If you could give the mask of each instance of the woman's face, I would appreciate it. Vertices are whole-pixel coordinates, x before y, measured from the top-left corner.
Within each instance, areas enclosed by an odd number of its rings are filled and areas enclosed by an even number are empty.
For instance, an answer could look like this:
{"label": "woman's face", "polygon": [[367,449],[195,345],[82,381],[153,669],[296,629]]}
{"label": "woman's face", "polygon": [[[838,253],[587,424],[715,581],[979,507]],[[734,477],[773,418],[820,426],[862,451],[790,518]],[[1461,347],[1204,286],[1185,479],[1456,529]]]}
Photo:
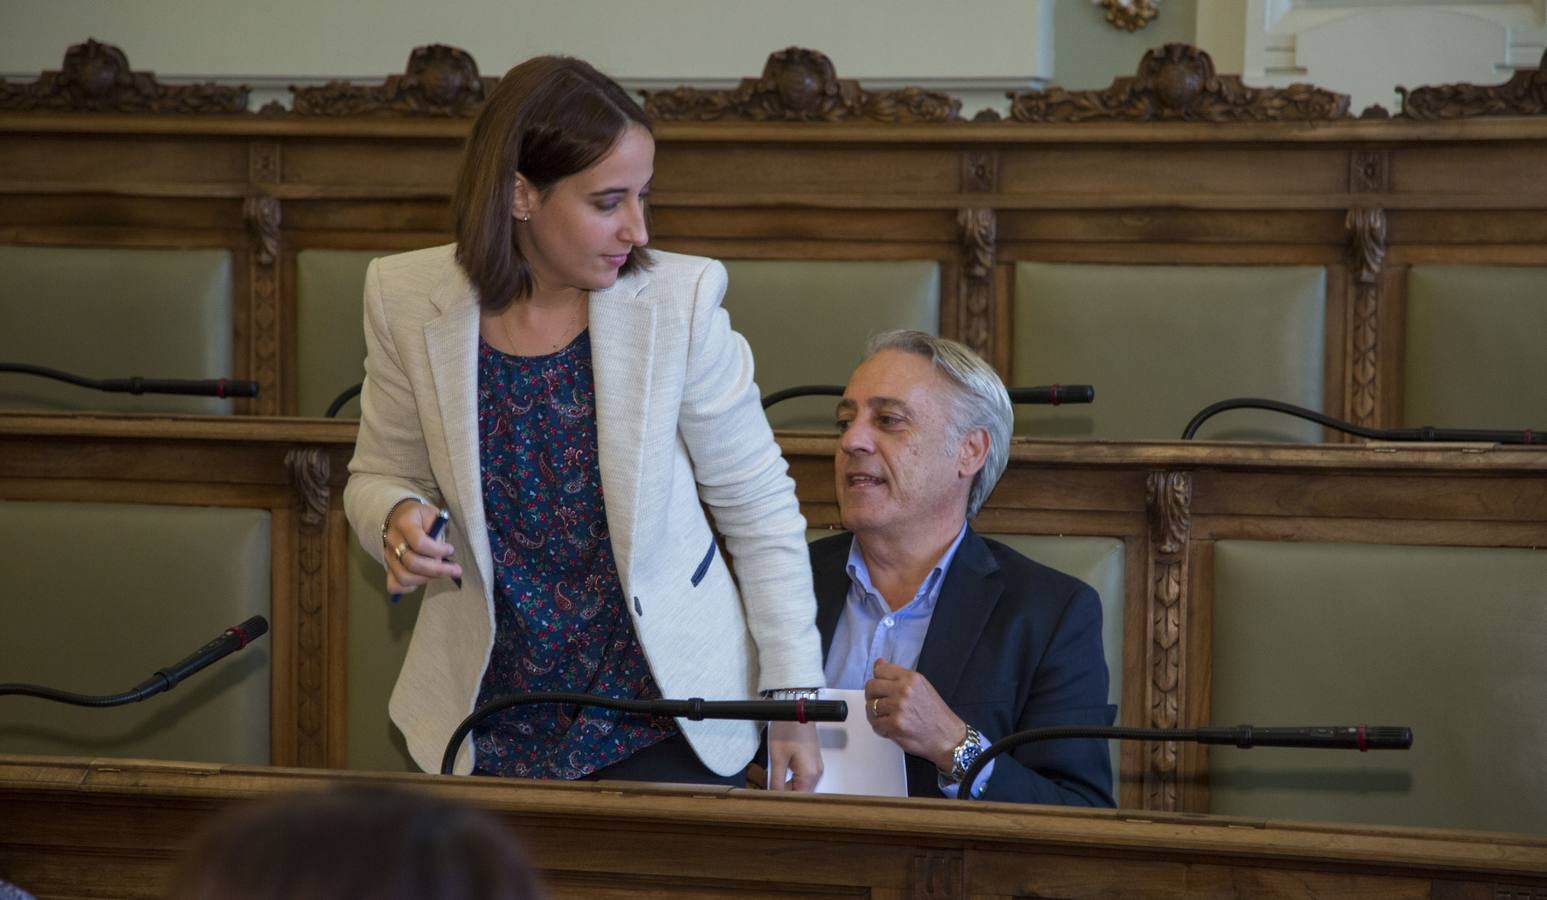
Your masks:
{"label": "woman's face", "polygon": [[610,288],[634,248],[648,243],[645,212],[653,172],[654,142],[648,130],[631,123],[608,153],[589,168],[557,181],[541,194],[520,178],[512,201],[521,250],[530,265],[539,294],[573,289],[588,291]]}

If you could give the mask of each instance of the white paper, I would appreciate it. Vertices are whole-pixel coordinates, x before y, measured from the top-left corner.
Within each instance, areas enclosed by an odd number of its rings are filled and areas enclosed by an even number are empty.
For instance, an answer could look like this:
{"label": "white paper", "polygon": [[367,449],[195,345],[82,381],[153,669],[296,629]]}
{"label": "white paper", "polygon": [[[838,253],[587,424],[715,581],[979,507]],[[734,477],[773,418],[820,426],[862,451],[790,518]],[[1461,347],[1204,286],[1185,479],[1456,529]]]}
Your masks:
{"label": "white paper", "polygon": [[[844,700],[848,705],[848,719],[839,723],[816,722],[823,763],[823,773],[815,793],[906,797],[907,791],[904,753],[896,743],[875,734],[865,713],[864,691],[823,688],[820,693],[820,700]],[[786,779],[790,776],[787,770],[781,776]]]}

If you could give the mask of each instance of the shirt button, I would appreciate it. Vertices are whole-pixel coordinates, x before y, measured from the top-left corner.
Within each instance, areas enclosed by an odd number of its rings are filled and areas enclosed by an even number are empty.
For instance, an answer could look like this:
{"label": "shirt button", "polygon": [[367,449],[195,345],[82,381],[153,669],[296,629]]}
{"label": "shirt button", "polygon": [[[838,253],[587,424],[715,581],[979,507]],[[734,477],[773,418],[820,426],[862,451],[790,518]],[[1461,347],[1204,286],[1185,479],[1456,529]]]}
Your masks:
{"label": "shirt button", "polygon": [[884,618],[883,623],[886,627],[890,628],[894,626],[895,622],[893,618],[889,617],[885,619]]}

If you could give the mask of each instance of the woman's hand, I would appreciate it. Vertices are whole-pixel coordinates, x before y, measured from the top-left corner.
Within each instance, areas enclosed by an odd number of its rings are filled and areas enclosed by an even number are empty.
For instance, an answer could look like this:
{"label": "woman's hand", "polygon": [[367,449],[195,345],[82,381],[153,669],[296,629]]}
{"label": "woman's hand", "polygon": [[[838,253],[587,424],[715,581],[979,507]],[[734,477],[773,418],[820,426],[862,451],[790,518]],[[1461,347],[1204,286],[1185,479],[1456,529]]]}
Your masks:
{"label": "woman's hand", "polygon": [[[777,791],[813,792],[820,780],[823,770],[820,747],[815,725],[789,722],[770,722],[768,731],[769,771],[776,774],[770,780],[769,789]],[[784,776],[787,771],[791,774],[787,781]]]}
{"label": "woman's hand", "polygon": [[450,544],[429,536],[427,531],[440,511],[434,506],[413,501],[401,503],[393,512],[385,536],[384,560],[387,568],[387,589],[393,594],[404,594],[438,577],[462,578],[462,567],[449,559],[455,550]]}

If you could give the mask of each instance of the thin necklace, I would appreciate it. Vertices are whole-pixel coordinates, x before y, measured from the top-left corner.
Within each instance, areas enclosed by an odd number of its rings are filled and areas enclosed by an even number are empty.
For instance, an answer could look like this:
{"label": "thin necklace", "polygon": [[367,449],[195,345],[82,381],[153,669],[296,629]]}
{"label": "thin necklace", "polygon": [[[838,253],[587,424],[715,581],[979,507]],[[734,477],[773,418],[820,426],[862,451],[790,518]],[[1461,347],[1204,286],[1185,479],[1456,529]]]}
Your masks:
{"label": "thin necklace", "polygon": [[[583,297],[574,304],[569,318],[566,322],[560,339],[556,341],[546,341],[550,353],[558,351],[572,340],[572,334],[576,331],[583,305],[588,301]],[[521,345],[511,324],[512,316],[508,314],[500,317],[503,331],[512,349],[518,349]]]}

